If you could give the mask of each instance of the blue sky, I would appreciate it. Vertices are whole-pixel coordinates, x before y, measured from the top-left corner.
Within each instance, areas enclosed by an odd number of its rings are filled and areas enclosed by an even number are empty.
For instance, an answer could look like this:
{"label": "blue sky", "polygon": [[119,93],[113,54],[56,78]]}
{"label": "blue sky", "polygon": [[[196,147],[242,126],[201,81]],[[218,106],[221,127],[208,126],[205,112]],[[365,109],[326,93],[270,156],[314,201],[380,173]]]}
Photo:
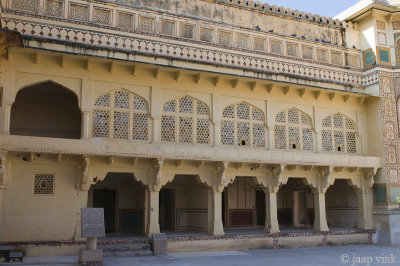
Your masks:
{"label": "blue sky", "polygon": [[278,6],[284,6],[285,8],[289,8],[294,9],[303,10],[307,12],[311,12],[315,14],[319,14],[320,16],[333,17],[360,1],[358,0],[335,0],[331,1],[327,0],[269,0],[265,1],[266,0],[262,1],[271,5],[274,4]]}

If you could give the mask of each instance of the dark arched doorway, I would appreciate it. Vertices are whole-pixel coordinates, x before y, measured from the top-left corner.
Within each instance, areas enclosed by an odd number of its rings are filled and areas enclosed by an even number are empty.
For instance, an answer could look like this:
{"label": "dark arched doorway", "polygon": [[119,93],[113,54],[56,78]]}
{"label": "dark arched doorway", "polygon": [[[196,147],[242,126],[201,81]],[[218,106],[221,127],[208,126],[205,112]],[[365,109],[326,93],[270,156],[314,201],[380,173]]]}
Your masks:
{"label": "dark arched doorway", "polygon": [[71,91],[53,82],[45,82],[39,84],[33,85],[25,88],[18,92],[14,104],[12,105],[10,123],[10,135],[17,135],[45,137],[59,138],[78,139],[81,137],[81,112],[78,105],[78,100],[75,94]]}

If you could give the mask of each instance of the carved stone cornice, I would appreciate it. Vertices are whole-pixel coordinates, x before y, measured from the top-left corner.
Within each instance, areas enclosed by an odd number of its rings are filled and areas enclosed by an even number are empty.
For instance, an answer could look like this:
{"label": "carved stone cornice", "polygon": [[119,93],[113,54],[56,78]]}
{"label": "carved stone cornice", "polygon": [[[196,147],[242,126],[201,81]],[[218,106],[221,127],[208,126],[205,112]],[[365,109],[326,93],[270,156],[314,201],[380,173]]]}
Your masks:
{"label": "carved stone cornice", "polygon": [[10,47],[22,47],[22,41],[19,33],[12,31],[8,30],[0,29],[0,57],[2,57],[7,54],[9,46]]}

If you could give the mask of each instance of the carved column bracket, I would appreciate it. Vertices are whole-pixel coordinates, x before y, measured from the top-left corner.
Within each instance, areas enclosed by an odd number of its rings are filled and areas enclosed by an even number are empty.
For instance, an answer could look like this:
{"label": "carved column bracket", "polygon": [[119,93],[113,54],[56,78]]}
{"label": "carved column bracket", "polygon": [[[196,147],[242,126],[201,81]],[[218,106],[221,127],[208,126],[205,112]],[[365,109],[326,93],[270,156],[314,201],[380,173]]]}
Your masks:
{"label": "carved column bracket", "polygon": [[230,183],[230,181],[226,176],[226,171],[229,165],[229,162],[219,162],[217,166],[217,174],[216,179],[214,182],[214,188],[216,191],[223,192],[224,188]]}
{"label": "carved column bracket", "polygon": [[78,188],[82,190],[82,191],[86,191],[89,190],[91,185],[92,185],[92,180],[90,180],[90,156],[82,156],[82,170],[80,183],[78,184]]}
{"label": "carved column bracket", "polygon": [[326,191],[334,182],[333,177],[332,179],[331,175],[333,172],[333,166],[329,166],[327,167],[322,167],[320,170],[320,178],[316,187],[317,190],[321,193],[326,193]]}
{"label": "carved column bracket", "polygon": [[6,156],[7,152],[0,152],[0,189],[7,189],[10,185],[11,181],[10,178],[11,176],[9,172],[10,172],[10,166],[9,168],[6,162]]}
{"label": "carved column bracket", "polygon": [[368,188],[372,188],[375,182],[374,179],[377,173],[378,169],[379,168],[374,168],[372,169],[367,169],[365,172],[364,179],[365,177],[364,183],[365,181],[365,187]]}
{"label": "carved column bracket", "polygon": [[279,189],[280,186],[285,183],[282,177],[283,172],[284,172],[287,167],[287,165],[285,164],[281,164],[279,165],[274,167],[272,171],[273,175],[273,178],[271,183],[271,187],[274,187]]}
{"label": "carved column bracket", "polygon": [[159,192],[161,189],[163,184],[162,183],[162,167],[164,163],[164,160],[160,159],[157,159],[155,163],[153,171],[154,173],[154,179],[151,185],[150,186],[150,191],[154,191]]}

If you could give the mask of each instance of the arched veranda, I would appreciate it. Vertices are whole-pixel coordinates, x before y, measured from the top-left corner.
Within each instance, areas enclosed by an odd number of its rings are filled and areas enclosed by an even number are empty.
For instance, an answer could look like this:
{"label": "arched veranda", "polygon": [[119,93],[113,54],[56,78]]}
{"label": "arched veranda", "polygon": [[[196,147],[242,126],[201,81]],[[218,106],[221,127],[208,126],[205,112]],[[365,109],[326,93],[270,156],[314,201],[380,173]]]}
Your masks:
{"label": "arched veranda", "polygon": [[49,81],[29,86],[24,88],[18,92],[14,103],[11,108],[10,125],[10,135],[16,135],[31,136],[57,138],[78,139],[81,137],[81,113],[76,95],[71,91],[64,87],[54,82]]}
{"label": "arched veranda", "polygon": [[169,236],[174,235],[185,235],[195,233],[195,234],[202,233],[206,234],[209,230],[208,196],[209,191],[207,186],[199,182],[198,176],[194,175],[175,175],[174,179],[160,190],[159,197],[159,219],[160,231],[168,234]]}
{"label": "arched veranda", "polygon": [[146,215],[146,190],[144,185],[134,179],[133,175],[129,173],[117,173],[109,172],[104,179],[91,186],[88,195],[88,207],[104,208],[105,227],[106,235],[145,235]]}
{"label": "arched veranda", "polygon": [[348,180],[342,179],[336,179],[333,185],[329,187],[326,193],[326,214],[328,226],[331,228],[358,228],[358,200],[357,195],[353,187],[348,184]]}

